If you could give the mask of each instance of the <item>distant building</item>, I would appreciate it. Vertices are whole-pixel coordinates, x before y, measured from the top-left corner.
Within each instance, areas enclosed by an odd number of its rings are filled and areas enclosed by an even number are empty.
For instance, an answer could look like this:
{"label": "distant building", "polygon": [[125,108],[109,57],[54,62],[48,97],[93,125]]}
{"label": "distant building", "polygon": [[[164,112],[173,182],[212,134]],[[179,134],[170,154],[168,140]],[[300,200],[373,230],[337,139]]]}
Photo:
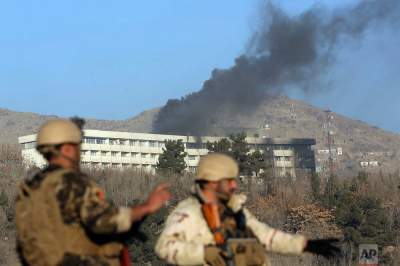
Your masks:
{"label": "distant building", "polygon": [[292,177],[296,177],[298,171],[305,171],[313,173],[316,172],[316,168],[314,148],[316,143],[315,139],[307,138],[246,138],[252,150],[258,149],[264,151],[265,157],[267,161],[272,167],[274,176],[281,177],[287,176]]}
{"label": "distant building", "polygon": [[[185,160],[188,167],[187,171],[194,172],[201,156],[207,154],[206,143],[217,141],[223,137],[201,137],[140,133],[94,130],[85,130],[81,148],[81,157],[82,165],[86,167],[105,168],[130,168],[139,169],[150,172],[154,172],[159,156],[163,151],[166,140],[182,140],[188,155]],[[315,139],[292,139],[270,138],[255,138],[249,137],[245,139],[249,144],[251,150],[259,150],[265,153],[268,160],[274,172],[275,176],[296,176],[296,169],[300,169],[315,172],[315,164],[314,151]],[[35,150],[36,142],[36,134],[19,137],[19,142],[22,146],[22,155],[26,165],[34,165],[38,167],[43,167],[46,163],[42,156]]]}
{"label": "distant building", "polygon": [[378,161],[370,161],[369,164],[369,166],[375,167],[379,165]]}
{"label": "distant building", "polygon": [[365,168],[369,166],[370,167],[375,167],[379,166],[379,162],[377,161],[361,161],[360,164],[361,167]]}

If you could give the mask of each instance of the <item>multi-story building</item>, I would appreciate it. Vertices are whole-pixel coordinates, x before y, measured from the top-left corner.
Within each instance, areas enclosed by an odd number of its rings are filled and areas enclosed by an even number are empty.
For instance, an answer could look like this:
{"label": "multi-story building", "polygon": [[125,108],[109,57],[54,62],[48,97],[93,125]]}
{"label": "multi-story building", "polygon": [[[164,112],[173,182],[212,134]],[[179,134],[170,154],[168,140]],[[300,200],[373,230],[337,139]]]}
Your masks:
{"label": "multi-story building", "polygon": [[315,139],[307,138],[246,138],[246,139],[250,146],[251,150],[258,150],[263,151],[266,162],[272,169],[274,176],[278,177],[282,177],[286,176],[291,177],[295,177],[299,171],[305,171],[313,173],[316,171],[314,148],[316,143]]}
{"label": "multi-story building", "polygon": [[[206,146],[206,142],[215,142],[223,137],[200,137],[156,134],[124,132],[93,130],[85,130],[81,148],[81,160],[83,166],[102,168],[108,167],[115,168],[131,168],[140,169],[151,172],[155,169],[159,156],[163,151],[166,140],[182,140],[186,151],[188,155],[185,160],[188,167],[187,171],[194,172],[199,161],[200,157],[208,153]],[[265,153],[268,160],[271,160],[271,164],[274,170],[275,175],[280,176],[296,176],[295,168],[307,169],[311,171],[315,171],[314,151],[312,147],[316,144],[314,139],[291,139],[269,138],[253,138],[249,137],[245,139],[249,144],[251,150],[259,149]],[[42,156],[35,150],[36,142],[36,134],[19,137],[19,142],[22,146],[22,154],[25,164],[39,167],[43,167],[46,163]]]}

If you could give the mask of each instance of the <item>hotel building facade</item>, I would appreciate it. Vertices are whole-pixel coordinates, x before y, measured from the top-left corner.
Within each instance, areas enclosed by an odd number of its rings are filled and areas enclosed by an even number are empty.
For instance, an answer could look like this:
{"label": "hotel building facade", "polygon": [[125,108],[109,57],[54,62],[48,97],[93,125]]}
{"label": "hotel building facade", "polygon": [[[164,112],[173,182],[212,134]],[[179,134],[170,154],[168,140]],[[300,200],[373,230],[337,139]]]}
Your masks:
{"label": "hotel building facade", "polygon": [[[84,130],[84,135],[81,148],[81,162],[84,167],[105,168],[114,168],[118,169],[131,168],[150,172],[154,172],[158,161],[158,157],[163,153],[163,149],[167,140],[181,140],[184,145],[187,156],[185,159],[187,166],[187,171],[194,172],[197,166],[201,156],[205,155],[209,152],[206,147],[206,142],[213,142],[219,140],[224,137],[202,137],[171,135],[125,132],[94,130]],[[276,176],[296,176],[296,169],[305,169],[315,172],[315,158],[314,153],[315,139],[292,139],[270,138],[259,138],[247,137],[246,140],[248,142],[250,150],[258,150],[264,152],[265,156],[270,161]],[[43,167],[46,163],[44,159],[35,149],[36,143],[36,134],[18,137],[18,141],[22,146],[22,156],[26,165],[31,166]]]}

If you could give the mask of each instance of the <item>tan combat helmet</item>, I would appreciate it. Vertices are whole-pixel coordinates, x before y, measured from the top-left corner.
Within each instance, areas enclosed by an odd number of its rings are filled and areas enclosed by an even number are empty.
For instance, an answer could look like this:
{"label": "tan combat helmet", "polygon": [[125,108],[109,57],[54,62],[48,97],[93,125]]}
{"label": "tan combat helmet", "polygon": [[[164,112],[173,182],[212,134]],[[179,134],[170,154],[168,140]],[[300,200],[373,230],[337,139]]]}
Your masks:
{"label": "tan combat helmet", "polygon": [[69,143],[80,144],[82,136],[81,131],[75,123],[69,120],[65,119],[54,119],[56,120],[51,120],[47,122],[40,128],[37,136],[37,140],[36,147],[38,151],[43,153],[45,149],[42,148],[46,147],[53,146],[65,143]]}
{"label": "tan combat helmet", "polygon": [[235,160],[228,156],[224,154],[218,153],[211,153],[201,158],[198,167],[195,179],[197,182],[202,180],[207,181],[219,181],[225,179],[229,179],[237,177],[239,173],[239,169],[238,165]]}

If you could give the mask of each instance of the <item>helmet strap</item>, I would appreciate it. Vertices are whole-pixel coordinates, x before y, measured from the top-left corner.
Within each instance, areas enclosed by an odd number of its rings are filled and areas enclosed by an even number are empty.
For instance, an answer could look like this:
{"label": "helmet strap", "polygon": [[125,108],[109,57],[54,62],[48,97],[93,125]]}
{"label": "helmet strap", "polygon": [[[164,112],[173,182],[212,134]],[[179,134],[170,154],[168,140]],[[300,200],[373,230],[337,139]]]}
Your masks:
{"label": "helmet strap", "polygon": [[201,188],[199,184],[197,183],[195,183],[191,190],[192,190],[192,193],[202,204],[207,202],[207,200],[203,193]]}

